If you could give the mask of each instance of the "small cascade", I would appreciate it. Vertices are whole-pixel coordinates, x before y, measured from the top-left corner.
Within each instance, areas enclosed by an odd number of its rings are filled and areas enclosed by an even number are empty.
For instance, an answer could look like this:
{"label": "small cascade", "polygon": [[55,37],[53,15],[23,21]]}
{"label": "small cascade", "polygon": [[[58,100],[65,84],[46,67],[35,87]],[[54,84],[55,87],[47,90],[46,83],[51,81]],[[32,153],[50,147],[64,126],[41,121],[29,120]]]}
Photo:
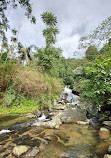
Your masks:
{"label": "small cascade", "polygon": [[62,98],[66,100],[70,103],[73,104],[78,104],[79,102],[79,96],[73,94],[72,91],[69,87],[70,86],[65,86],[64,91],[61,95]]}
{"label": "small cascade", "polygon": [[0,131],[0,135],[3,134],[12,132],[10,130],[6,130],[4,129]]}
{"label": "small cascade", "polygon": [[46,118],[48,117],[43,113],[41,117],[38,117],[38,121],[42,121],[43,122],[51,120]]}

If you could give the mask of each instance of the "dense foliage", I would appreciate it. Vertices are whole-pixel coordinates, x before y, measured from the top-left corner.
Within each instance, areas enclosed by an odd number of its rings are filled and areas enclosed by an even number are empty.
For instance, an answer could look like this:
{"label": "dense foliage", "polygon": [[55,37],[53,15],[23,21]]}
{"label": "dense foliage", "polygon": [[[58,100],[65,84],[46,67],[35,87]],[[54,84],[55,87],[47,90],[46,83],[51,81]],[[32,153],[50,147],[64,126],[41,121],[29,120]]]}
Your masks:
{"label": "dense foliage", "polygon": [[[27,47],[24,47],[23,44],[18,41],[17,37],[17,33],[18,33],[16,29],[12,29],[13,36],[11,37],[9,42],[5,35],[6,31],[10,28],[6,13],[9,7],[15,8],[19,5],[24,8],[26,17],[30,19],[32,23],[37,22],[35,18],[32,14],[32,7],[29,0],[9,0],[0,1],[0,60],[0,99],[1,109],[9,108],[10,109],[14,109],[17,113],[17,110],[21,108],[23,112],[32,111],[39,107],[44,107],[48,106],[53,103],[54,99],[60,94],[63,89],[63,85],[70,85],[70,88],[72,88],[73,92],[79,93],[82,98],[87,101],[91,103],[99,110],[104,106],[108,104],[111,99],[111,41],[110,37],[111,31],[111,16],[104,21],[96,29],[93,33],[80,39],[80,48],[87,48],[85,54],[87,56],[82,59],[77,59],[73,58],[65,59],[62,55],[62,49],[54,46],[56,42],[56,37],[59,32],[57,25],[57,17],[53,14],[48,12],[44,12],[41,17],[46,27],[43,31],[43,35],[45,39],[46,43],[45,48],[38,48],[33,44]],[[99,50],[95,47],[105,40],[110,40]]]}
{"label": "dense foliage", "polygon": [[91,102],[96,106],[99,111],[103,105],[107,103],[108,100],[111,96],[111,58],[109,57],[104,57],[106,58],[98,59],[94,59],[96,60],[87,67],[86,68],[86,76],[87,78],[84,82],[82,90],[82,95],[86,100]]}
{"label": "dense foliage", "polygon": [[49,73],[51,76],[59,78],[62,78],[64,82],[64,84],[73,86],[72,85],[73,81],[73,74],[72,69],[68,64],[65,58],[62,57],[62,50],[63,49],[54,47],[54,45],[56,41],[56,36],[59,32],[58,28],[56,27],[57,21],[57,17],[53,14],[48,12],[44,12],[41,16],[43,21],[47,26],[47,28],[43,30],[43,36],[45,37],[46,41],[46,47],[44,48],[39,48],[36,57],[37,55],[38,60],[37,62],[39,66],[41,66],[45,72]]}
{"label": "dense foliage", "polygon": [[97,48],[93,45],[92,45],[87,48],[89,49],[87,49],[85,54],[87,59],[90,59],[88,60],[92,61],[98,56],[98,52]]}
{"label": "dense foliage", "polygon": [[[36,108],[41,107],[48,106],[53,103],[53,100],[60,94],[63,89],[63,80],[59,79],[58,68],[56,72],[56,68],[59,64],[60,58],[62,51],[60,48],[53,47],[53,45],[56,41],[56,34],[58,33],[58,29],[54,26],[57,23],[56,16],[51,13],[43,13],[42,16],[43,20],[49,27],[43,30],[43,34],[46,39],[46,48],[42,49],[38,49],[35,45],[30,45],[32,46],[25,47],[18,41],[17,37],[17,33],[16,29],[12,29],[13,36],[11,39],[9,44],[4,32],[8,30],[8,21],[5,12],[9,6],[15,8],[19,5],[24,8],[25,8],[26,12],[25,13],[27,17],[31,20],[31,22],[35,23],[35,19],[32,15],[32,8],[28,0],[8,1],[4,1],[0,2],[1,6],[0,10],[1,22],[0,33],[1,37],[0,58],[0,110],[5,112],[6,106],[10,111],[21,112],[25,112],[34,111]],[[53,72],[52,70],[53,67]]]}
{"label": "dense foliage", "polygon": [[109,100],[111,99],[111,50],[110,43],[106,44],[105,45],[99,52],[96,56],[97,58],[91,62],[90,63],[89,65],[85,67],[85,74],[84,78],[81,83],[82,85],[81,92],[81,96],[86,99],[85,100],[90,102],[94,105],[96,106],[97,110],[101,110],[101,107],[107,105]]}

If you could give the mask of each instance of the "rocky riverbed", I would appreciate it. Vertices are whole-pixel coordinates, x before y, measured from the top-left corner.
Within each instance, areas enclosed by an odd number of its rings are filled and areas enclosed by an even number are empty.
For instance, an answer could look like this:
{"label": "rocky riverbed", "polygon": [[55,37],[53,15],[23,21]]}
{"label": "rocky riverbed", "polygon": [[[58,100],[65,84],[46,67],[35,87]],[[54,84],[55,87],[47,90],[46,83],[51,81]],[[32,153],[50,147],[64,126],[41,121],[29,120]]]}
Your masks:
{"label": "rocky riverbed", "polygon": [[[28,114],[17,116],[10,116],[8,115],[4,116],[0,115],[0,158],[17,158],[15,157],[24,158],[104,158],[111,158],[111,137],[110,130],[111,132],[110,117],[110,112],[103,113],[105,115],[99,114],[98,120],[94,118],[87,118],[87,114],[85,109],[82,105],[80,110],[76,108],[77,104],[74,103],[74,99],[73,102],[74,104],[66,102],[65,100],[62,100],[48,109],[42,112],[37,110],[32,114]],[[78,103],[79,106],[82,103]]]}

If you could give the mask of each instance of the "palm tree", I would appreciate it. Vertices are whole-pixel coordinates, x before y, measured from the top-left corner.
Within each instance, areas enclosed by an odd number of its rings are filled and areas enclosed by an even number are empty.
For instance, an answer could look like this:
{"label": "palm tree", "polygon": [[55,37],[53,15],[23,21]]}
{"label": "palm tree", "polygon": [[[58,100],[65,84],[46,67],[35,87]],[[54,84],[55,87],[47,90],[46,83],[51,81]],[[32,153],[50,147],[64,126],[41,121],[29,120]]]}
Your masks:
{"label": "palm tree", "polygon": [[53,14],[48,12],[44,12],[41,16],[43,21],[48,27],[47,28],[43,30],[43,36],[45,37],[46,41],[46,47],[48,48],[52,48],[52,45],[55,44],[56,40],[56,36],[59,32],[58,28],[56,27],[57,21],[57,17]]}
{"label": "palm tree", "polygon": [[33,60],[33,56],[34,52],[32,50],[33,48],[36,52],[37,51],[37,47],[35,45],[31,45],[28,47],[24,47],[19,41],[18,46],[18,54],[20,54],[19,58],[20,58],[21,61],[23,61],[23,65],[28,64],[28,62]]}

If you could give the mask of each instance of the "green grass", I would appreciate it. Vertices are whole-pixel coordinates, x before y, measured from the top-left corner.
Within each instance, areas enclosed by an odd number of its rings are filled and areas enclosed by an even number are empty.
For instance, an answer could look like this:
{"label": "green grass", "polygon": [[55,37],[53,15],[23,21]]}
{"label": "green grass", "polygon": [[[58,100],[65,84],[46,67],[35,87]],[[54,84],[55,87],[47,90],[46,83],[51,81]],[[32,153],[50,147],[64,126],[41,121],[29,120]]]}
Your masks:
{"label": "green grass", "polygon": [[39,105],[35,105],[37,106],[33,105],[28,106],[24,105],[12,106],[8,107],[5,105],[0,105],[0,114],[18,114],[31,113],[38,109],[39,109]]}

